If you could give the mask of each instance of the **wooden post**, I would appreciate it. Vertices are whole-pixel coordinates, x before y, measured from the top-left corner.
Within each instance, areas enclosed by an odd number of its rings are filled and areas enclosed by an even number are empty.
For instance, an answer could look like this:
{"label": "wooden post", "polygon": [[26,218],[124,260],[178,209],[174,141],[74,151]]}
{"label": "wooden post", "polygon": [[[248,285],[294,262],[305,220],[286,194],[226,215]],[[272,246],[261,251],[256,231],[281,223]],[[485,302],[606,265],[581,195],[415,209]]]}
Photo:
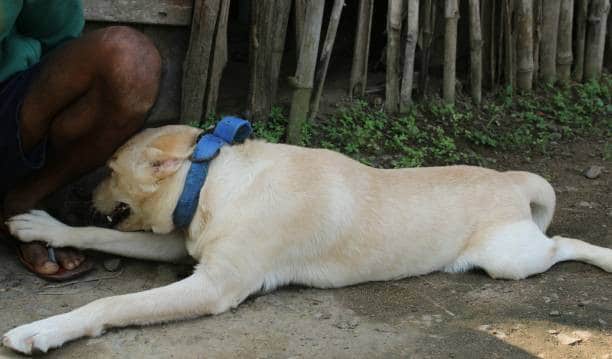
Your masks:
{"label": "wooden post", "polygon": [[560,0],[543,0],[543,12],[542,35],[542,41],[540,47],[540,74],[542,79],[546,82],[554,82],[556,79],[556,59],[557,47],[558,29],[560,5]]}
{"label": "wooden post", "polygon": [[609,70],[607,71],[612,72],[612,14],[611,16],[609,12],[608,16],[608,20],[606,36],[606,47],[604,57],[604,66]]}
{"label": "wooden post", "polygon": [[[300,60],[299,59],[299,50],[301,46],[301,41],[304,25],[305,14],[306,8],[307,0],[295,0],[294,5],[294,13],[295,33],[296,55],[296,59]],[[290,2],[292,0],[287,0]]]}
{"label": "wooden post", "polygon": [[491,70],[491,49],[494,39],[492,38],[491,29],[494,23],[491,14],[491,7],[493,6],[494,0],[480,0],[480,14],[482,33],[482,68],[484,85],[489,88],[493,88],[493,82]]}
{"label": "wooden post", "polygon": [[602,72],[606,30],[608,13],[610,8],[610,0],[592,0],[588,20],[588,24],[584,68],[584,76],[585,80],[598,80]]}
{"label": "wooden post", "polygon": [[481,103],[482,85],[482,36],[480,16],[479,0],[469,0],[469,7],[470,31],[470,47],[471,51],[470,53],[471,93],[474,103],[478,105]]}
{"label": "wooden post", "polygon": [[499,10],[499,15],[498,22],[495,23],[497,28],[499,37],[497,39],[497,48],[496,61],[497,59],[496,68],[496,73],[498,82],[503,76],[501,75],[505,73],[503,68],[504,62],[504,52],[505,38],[507,34],[505,30],[506,28],[505,18],[506,20],[506,11],[505,0],[501,0],[498,4]]}
{"label": "wooden post", "polygon": [[349,96],[364,96],[367,85],[368,63],[370,41],[372,18],[374,4],[374,0],[359,0],[359,10],[356,33],[351,71],[349,86]]}
{"label": "wooden post", "polygon": [[503,16],[504,26],[504,75],[506,83],[511,88],[515,88],[515,56],[514,52],[515,39],[512,27],[513,11],[514,11],[513,0],[504,0],[502,5],[504,8],[504,12],[505,16]]}
{"label": "wooden post", "polygon": [[212,53],[213,59],[210,70],[206,93],[204,110],[202,115],[206,117],[212,114],[215,114],[221,78],[228,59],[227,36],[227,28],[230,4],[230,0],[222,0],[219,13],[218,23],[216,28],[213,55]]}
{"label": "wooden post", "polygon": [[543,5],[542,0],[535,0],[533,5],[534,9],[534,20],[533,53],[533,78],[539,78],[540,50],[540,46],[542,35],[543,9]]}
{"label": "wooden post", "polygon": [[575,63],[573,77],[575,81],[582,82],[584,75],[584,67],[585,45],[586,39],[587,21],[589,0],[578,0],[577,9],[576,26]]}
{"label": "wooden post", "polygon": [[285,35],[290,8],[286,6],[279,6],[278,2],[287,0],[261,0],[252,3],[252,16],[250,46],[250,79],[247,108],[252,120],[257,121],[266,120],[270,113],[275,97],[278,84],[278,79],[284,46]]}
{"label": "wooden post", "polygon": [[532,89],[534,64],[533,63],[533,28],[534,24],[533,15],[533,0],[518,0],[516,4],[517,44],[517,85],[518,89],[528,91]]}
{"label": "wooden post", "polygon": [[318,51],[324,6],[324,1],[310,1],[307,6],[304,24],[304,29],[300,51],[300,58],[298,62],[295,76],[290,79],[290,82],[294,88],[289,119],[287,138],[288,142],[294,144],[299,144],[302,139],[302,129],[308,115]]}
{"label": "wooden post", "polygon": [[315,95],[311,102],[311,106],[309,118],[314,119],[318,112],[320,100],[323,90],[329,63],[335,40],[340,19],[343,8],[345,5],[344,0],[335,0],[330,17],[329,24],[327,28],[326,35],[316,72],[314,81]]}
{"label": "wooden post", "polygon": [[276,101],[279,82],[279,76],[285,47],[286,35],[286,31],[288,27],[289,16],[291,11],[291,0],[276,0],[275,10],[276,12],[275,20],[276,24],[273,28],[274,35],[273,36],[272,51],[270,84],[271,86],[271,101],[272,105]]}
{"label": "wooden post", "polygon": [[458,0],[446,0],[445,5],[445,15],[446,23],[445,27],[444,50],[444,64],[443,87],[443,98],[446,103],[450,104],[454,104],[455,100],[456,64],[457,27],[459,12]]}
{"label": "wooden post", "polygon": [[198,122],[202,120],[205,115],[204,110],[205,93],[208,81],[208,75],[211,53],[214,46],[215,31],[221,3],[221,0],[195,0],[194,4],[190,36],[189,44],[184,63],[183,68],[181,103],[181,119],[182,123]]}
{"label": "wooden post", "polygon": [[395,113],[399,111],[399,95],[400,65],[399,63],[402,14],[402,4],[403,0],[388,0],[387,29],[386,75],[385,108],[388,113]]}
{"label": "wooden post", "polygon": [[571,73],[571,67],[573,58],[572,55],[572,38],[574,3],[574,0],[561,0],[559,19],[559,28],[557,56],[557,68],[556,70],[558,78],[561,82],[569,82]]}
{"label": "wooden post", "polygon": [[422,20],[421,33],[419,41],[422,53],[421,58],[421,69],[419,75],[419,87],[422,93],[426,95],[428,86],[429,74],[429,66],[431,51],[431,46],[433,41],[433,37],[435,29],[435,20],[436,16],[435,5],[431,0],[425,0],[420,2],[421,8],[420,12],[423,16],[421,18]]}
{"label": "wooden post", "polygon": [[419,8],[419,4],[418,0],[408,0],[407,3],[406,37],[404,63],[403,71],[400,94],[400,112],[407,112],[412,102],[412,93],[414,73],[414,66],[415,54],[418,38]]}
{"label": "wooden post", "polygon": [[498,78],[498,74],[497,67],[498,59],[501,55],[497,49],[498,47],[498,43],[501,43],[501,37],[503,33],[499,28],[498,24],[497,7],[498,9],[497,2],[498,1],[492,0],[490,9],[491,11],[490,16],[491,20],[490,37],[491,41],[490,46],[490,61],[491,87],[493,87],[496,85]]}

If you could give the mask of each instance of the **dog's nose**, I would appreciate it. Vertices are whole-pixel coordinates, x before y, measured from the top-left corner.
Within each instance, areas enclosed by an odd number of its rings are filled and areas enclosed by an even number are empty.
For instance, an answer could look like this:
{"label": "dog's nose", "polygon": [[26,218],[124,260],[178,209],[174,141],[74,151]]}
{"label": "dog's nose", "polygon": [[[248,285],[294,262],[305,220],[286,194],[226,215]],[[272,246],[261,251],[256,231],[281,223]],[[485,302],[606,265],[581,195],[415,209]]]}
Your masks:
{"label": "dog's nose", "polygon": [[98,211],[94,208],[92,211],[91,220],[92,225],[107,228],[113,228],[126,218],[128,217],[131,211],[130,206],[125,203],[121,202],[117,204],[110,214],[105,214]]}
{"label": "dog's nose", "polygon": [[93,208],[91,209],[90,220],[90,224],[97,227],[110,228],[112,227],[111,218],[110,216],[100,212],[97,209]]}

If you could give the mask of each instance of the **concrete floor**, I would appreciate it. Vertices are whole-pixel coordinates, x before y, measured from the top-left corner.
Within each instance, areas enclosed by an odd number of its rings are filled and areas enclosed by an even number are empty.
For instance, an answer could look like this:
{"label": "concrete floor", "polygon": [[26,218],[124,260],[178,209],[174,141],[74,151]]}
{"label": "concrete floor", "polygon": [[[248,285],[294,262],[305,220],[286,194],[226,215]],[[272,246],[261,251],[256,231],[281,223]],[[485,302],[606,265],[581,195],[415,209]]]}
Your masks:
{"label": "concrete floor", "polygon": [[[371,283],[335,290],[287,288],[249,299],[236,310],[217,316],[153,326],[112,330],[100,337],[78,340],[50,353],[49,358],[383,358],[395,357],[426,358],[612,358],[612,275],[590,266],[578,263],[564,263],[553,267],[549,272],[521,281],[496,281],[479,272],[452,275],[439,273],[385,283]],[[9,248],[0,244],[0,329],[0,334],[18,325],[66,311],[101,297],[143,290],[172,282],[189,272],[188,267],[131,260],[125,260],[121,272],[107,272],[98,264],[98,270],[71,285],[46,283],[25,271]],[[559,203],[557,216],[550,232],[582,238],[599,245],[612,247],[612,228],[610,172],[605,172],[599,180],[586,180],[578,172],[584,163],[601,164],[610,170],[612,163],[595,160],[581,144],[567,149],[572,153],[586,153],[571,160],[563,157],[525,163],[512,162],[511,166],[537,171],[550,179],[558,190]],[[561,344],[563,336],[572,336],[582,340],[572,345]],[[21,357],[4,348],[0,348],[0,357]]]}

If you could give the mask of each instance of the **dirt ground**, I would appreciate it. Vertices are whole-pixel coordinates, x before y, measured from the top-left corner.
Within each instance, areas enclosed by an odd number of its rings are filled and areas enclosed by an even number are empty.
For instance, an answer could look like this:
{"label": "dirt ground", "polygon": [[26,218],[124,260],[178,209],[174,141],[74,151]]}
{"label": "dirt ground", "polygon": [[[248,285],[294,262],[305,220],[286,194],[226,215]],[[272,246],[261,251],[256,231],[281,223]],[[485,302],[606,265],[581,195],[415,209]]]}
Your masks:
{"label": "dirt ground", "polygon": [[[612,358],[612,275],[586,264],[563,263],[540,275],[521,281],[494,280],[480,272],[457,274],[438,273],[391,282],[365,284],[341,289],[325,290],[291,287],[249,299],[235,310],[218,316],[140,328],[115,329],[100,337],[79,340],[49,354],[49,358],[128,358],[143,357],[166,358],[354,358],[400,357],[421,358]],[[604,144],[602,139],[586,139],[573,144],[556,146],[551,156],[530,159],[520,154],[496,155],[495,168],[530,170],[541,174],[554,184],[558,197],[557,214],[549,233],[581,238],[591,243],[612,248],[612,161],[602,161]],[[120,272],[106,272],[100,264],[104,257],[93,255],[98,262],[97,270],[73,284],[48,284],[25,271],[9,248],[0,243],[0,333],[15,326],[69,310],[101,297],[143,290],[171,283],[190,271],[188,267],[124,259]],[[587,179],[580,172],[590,165],[604,166],[604,171],[598,179]],[[0,357],[20,357],[4,348],[0,348]],[[570,345],[561,342],[569,337],[578,341]]]}

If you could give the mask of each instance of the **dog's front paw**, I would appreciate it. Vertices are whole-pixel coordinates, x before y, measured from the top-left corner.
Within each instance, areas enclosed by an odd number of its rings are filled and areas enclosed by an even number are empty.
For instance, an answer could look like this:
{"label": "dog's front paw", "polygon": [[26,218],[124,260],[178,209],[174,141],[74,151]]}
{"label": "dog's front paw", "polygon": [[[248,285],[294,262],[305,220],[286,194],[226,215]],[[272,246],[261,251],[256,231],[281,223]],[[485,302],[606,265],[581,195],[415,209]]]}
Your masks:
{"label": "dog's front paw", "polygon": [[57,325],[59,323],[54,323],[54,318],[49,318],[15,328],[4,334],[2,342],[4,346],[9,348],[15,351],[30,355],[34,353],[46,353],[49,349],[59,347],[67,341],[71,339],[63,333],[69,328],[62,327]]}
{"label": "dog's front paw", "polygon": [[28,213],[21,214],[10,218],[7,222],[7,224],[12,235],[24,242],[43,241],[54,247],[60,247],[69,245],[68,241],[70,232],[72,228],[60,222],[44,211],[38,210],[33,210]]}

